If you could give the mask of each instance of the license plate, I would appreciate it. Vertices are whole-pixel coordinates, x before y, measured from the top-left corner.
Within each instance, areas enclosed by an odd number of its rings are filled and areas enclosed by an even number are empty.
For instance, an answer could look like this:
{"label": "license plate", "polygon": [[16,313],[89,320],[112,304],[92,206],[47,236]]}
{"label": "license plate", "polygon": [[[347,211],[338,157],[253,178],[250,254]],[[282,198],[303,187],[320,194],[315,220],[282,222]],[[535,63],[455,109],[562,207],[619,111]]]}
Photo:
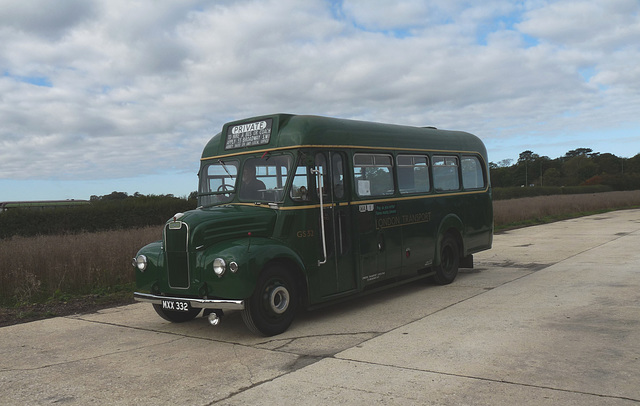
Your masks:
{"label": "license plate", "polygon": [[190,309],[190,305],[188,301],[168,300],[162,300],[162,309],[165,310],[183,312],[188,312]]}

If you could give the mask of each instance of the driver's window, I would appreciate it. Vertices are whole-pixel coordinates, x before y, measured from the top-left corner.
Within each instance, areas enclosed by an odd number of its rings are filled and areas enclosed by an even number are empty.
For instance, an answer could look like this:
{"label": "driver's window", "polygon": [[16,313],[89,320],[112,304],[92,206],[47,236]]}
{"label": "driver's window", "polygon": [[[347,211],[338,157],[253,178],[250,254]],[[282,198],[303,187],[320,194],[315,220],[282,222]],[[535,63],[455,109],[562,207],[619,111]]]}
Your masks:
{"label": "driver's window", "polygon": [[208,192],[233,191],[237,174],[237,161],[225,162],[227,163],[220,162],[210,165],[206,169],[206,173],[205,178],[208,185],[203,192]]}
{"label": "driver's window", "polygon": [[221,203],[225,203],[232,200],[235,192],[235,185],[238,173],[238,161],[231,160],[229,161],[218,160],[218,161],[208,163],[204,165],[200,172],[199,203],[200,206],[206,206]]}

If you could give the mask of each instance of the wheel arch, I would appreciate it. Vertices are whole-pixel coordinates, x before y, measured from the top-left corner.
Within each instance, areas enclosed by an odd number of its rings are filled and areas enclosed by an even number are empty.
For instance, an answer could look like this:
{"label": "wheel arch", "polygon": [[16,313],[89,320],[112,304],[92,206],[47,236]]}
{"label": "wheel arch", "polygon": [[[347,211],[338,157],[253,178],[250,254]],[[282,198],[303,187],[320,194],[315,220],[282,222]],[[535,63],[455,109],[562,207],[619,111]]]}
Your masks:
{"label": "wheel arch", "polygon": [[293,258],[288,256],[279,256],[273,258],[265,263],[261,270],[258,273],[258,278],[260,273],[264,272],[269,266],[279,266],[285,269],[294,279],[299,292],[300,304],[308,308],[308,279],[304,270],[304,266],[301,261],[297,261]]}
{"label": "wheel arch", "polygon": [[463,224],[459,217],[451,213],[442,220],[438,229],[435,248],[434,265],[438,265],[441,263],[440,252],[440,248],[446,235],[451,235],[456,242],[459,248],[459,254],[461,258],[464,257],[465,248],[464,244],[464,240],[462,236]]}
{"label": "wheel arch", "polygon": [[262,273],[270,266],[281,266],[293,277],[300,292],[301,304],[305,306],[308,304],[308,280],[304,263],[300,255],[286,245],[280,244],[268,239],[256,239],[252,244],[252,249],[257,249],[254,258],[256,267],[253,270],[254,290],[257,281]]}

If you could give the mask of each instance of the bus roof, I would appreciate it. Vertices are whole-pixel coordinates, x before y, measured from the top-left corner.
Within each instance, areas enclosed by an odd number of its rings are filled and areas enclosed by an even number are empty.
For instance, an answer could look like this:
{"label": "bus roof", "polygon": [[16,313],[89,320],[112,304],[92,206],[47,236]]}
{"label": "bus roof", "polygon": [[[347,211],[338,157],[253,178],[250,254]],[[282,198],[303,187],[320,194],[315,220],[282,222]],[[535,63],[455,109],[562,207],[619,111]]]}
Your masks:
{"label": "bus roof", "polygon": [[376,148],[388,150],[442,151],[453,152],[475,152],[481,155],[487,160],[486,148],[478,137],[467,132],[442,130],[431,127],[418,127],[370,122],[306,115],[276,114],[249,118],[224,124],[222,131],[214,136],[203,149],[202,160],[252,152],[294,148],[308,146],[322,146],[344,148]]}

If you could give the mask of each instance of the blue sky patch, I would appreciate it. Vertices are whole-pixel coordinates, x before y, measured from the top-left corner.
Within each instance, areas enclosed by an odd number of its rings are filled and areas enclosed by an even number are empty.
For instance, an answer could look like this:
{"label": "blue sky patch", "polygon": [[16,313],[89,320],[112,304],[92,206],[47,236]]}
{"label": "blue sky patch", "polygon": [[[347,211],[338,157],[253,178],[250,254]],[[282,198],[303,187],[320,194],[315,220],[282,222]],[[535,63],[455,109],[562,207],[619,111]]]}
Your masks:
{"label": "blue sky patch", "polygon": [[13,75],[8,72],[4,72],[4,76],[20,82],[31,84],[36,86],[47,87],[53,87],[52,83],[51,83],[50,79],[44,76],[25,76]]}

